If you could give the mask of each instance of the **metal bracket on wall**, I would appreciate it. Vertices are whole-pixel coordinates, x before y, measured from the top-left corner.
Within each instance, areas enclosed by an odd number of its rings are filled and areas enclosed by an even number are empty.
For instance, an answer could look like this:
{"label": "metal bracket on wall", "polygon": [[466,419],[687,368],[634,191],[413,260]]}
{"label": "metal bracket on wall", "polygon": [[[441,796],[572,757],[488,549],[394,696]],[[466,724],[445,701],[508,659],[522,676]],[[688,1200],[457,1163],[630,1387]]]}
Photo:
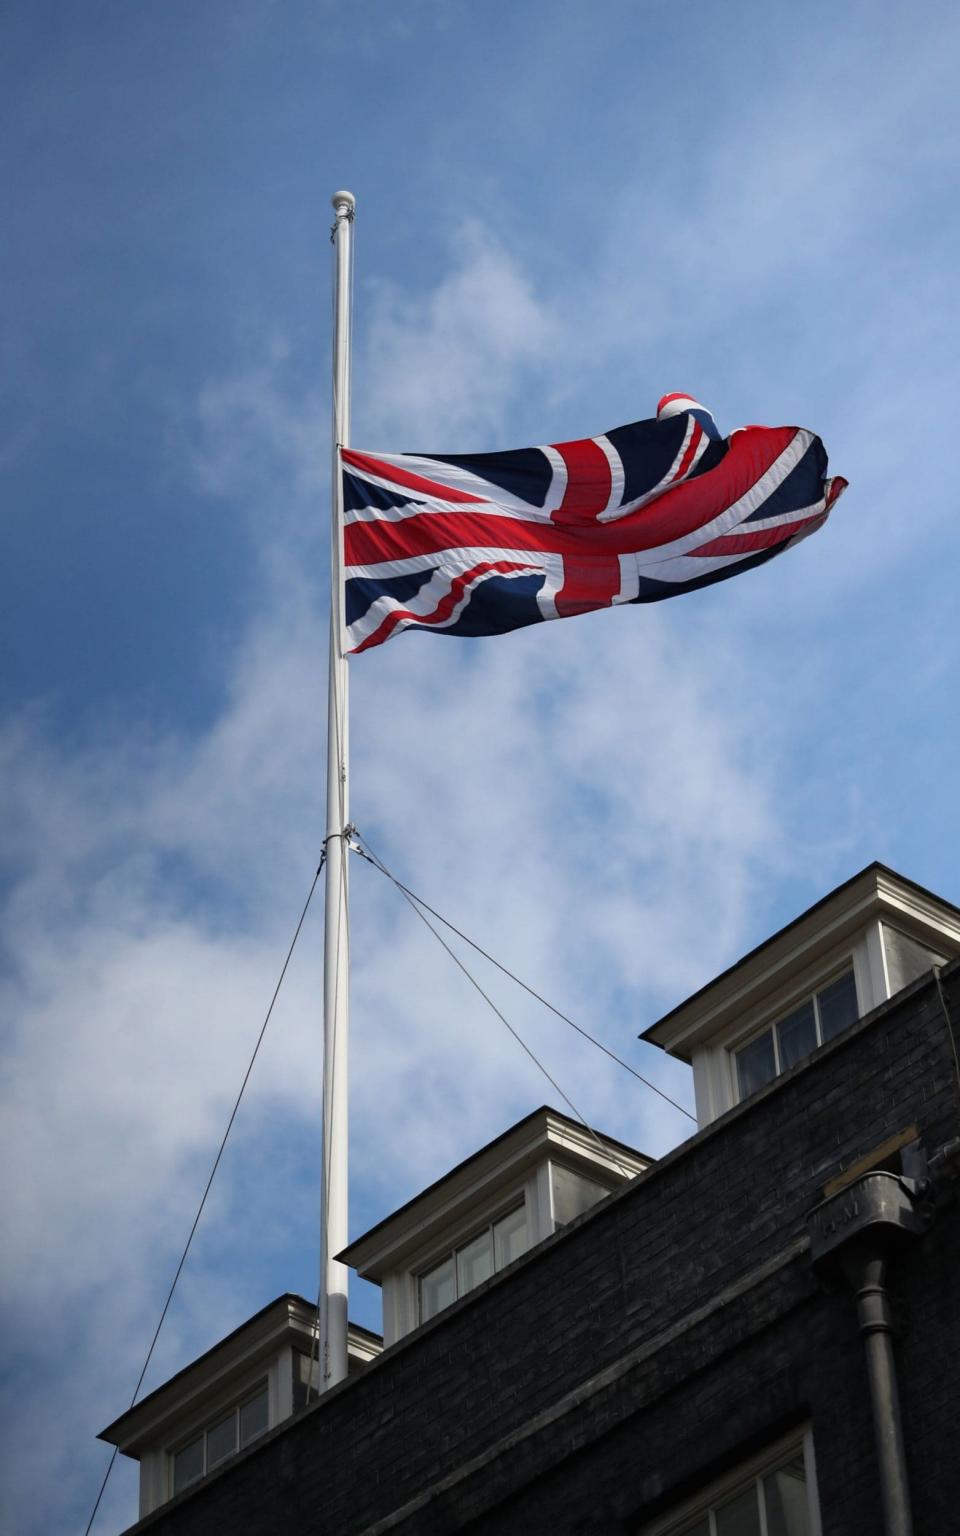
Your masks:
{"label": "metal bracket on wall", "polygon": [[[852,1249],[868,1247],[890,1253],[906,1239],[921,1234],[926,1223],[916,1201],[922,1191],[919,1178],[878,1170],[863,1175],[851,1185],[816,1206],[809,1217],[812,1262],[816,1270],[829,1276],[847,1269]],[[919,1160],[913,1160],[910,1173],[921,1171]]]}

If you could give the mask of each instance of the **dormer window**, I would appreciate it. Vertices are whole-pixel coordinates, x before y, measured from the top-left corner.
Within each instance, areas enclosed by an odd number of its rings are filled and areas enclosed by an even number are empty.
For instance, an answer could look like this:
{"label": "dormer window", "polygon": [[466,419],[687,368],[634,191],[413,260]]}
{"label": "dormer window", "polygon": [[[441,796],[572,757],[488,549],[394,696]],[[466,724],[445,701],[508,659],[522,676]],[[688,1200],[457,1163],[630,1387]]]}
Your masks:
{"label": "dormer window", "polygon": [[420,1321],[424,1322],[519,1257],[528,1248],[528,1228],[525,1207],[521,1204],[458,1248],[420,1277],[419,1286]]}
{"label": "dormer window", "polygon": [[437,1316],[501,1272],[646,1169],[651,1160],[613,1138],[600,1137],[567,1116],[544,1106],[530,1114],[358,1239],[338,1257],[354,1266],[361,1277],[383,1287],[384,1340],[387,1347]]}
{"label": "dormer window", "polygon": [[[140,1463],[140,1517],[145,1517],[174,1496],[186,1492],[303,1407],[311,1390],[317,1395],[317,1369],[314,1357],[317,1340],[316,1304],[286,1292],[121,1416],[100,1436]],[[352,1323],[348,1327],[348,1358],[351,1377],[381,1353],[381,1338]]]}
{"label": "dormer window", "polygon": [[826,1043],[855,1021],[859,1015],[854,971],[852,967],[819,989],[784,1016],[762,1031],[734,1052],[739,1096],[741,1100],[748,1097],[821,1045]]}
{"label": "dormer window", "polygon": [[642,1037],[693,1066],[698,1125],[704,1128],[839,1035],[931,969],[960,954],[960,909],[876,862],[812,906],[646,1030]]}
{"label": "dormer window", "polygon": [[219,1415],[212,1424],[173,1454],[173,1492],[178,1493],[213,1470],[223,1462],[248,1445],[268,1428],[268,1390],[265,1383],[260,1390],[227,1413]]}

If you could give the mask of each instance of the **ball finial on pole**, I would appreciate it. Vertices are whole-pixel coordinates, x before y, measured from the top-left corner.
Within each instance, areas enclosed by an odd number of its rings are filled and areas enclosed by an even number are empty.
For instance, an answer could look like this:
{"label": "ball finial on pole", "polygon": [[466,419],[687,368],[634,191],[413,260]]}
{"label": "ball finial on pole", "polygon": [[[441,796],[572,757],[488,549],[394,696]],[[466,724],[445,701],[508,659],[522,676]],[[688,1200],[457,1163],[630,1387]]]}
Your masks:
{"label": "ball finial on pole", "polygon": [[332,207],[339,213],[342,209],[350,218],[354,214],[356,203],[355,195],[348,190],[339,190],[334,193],[331,199]]}

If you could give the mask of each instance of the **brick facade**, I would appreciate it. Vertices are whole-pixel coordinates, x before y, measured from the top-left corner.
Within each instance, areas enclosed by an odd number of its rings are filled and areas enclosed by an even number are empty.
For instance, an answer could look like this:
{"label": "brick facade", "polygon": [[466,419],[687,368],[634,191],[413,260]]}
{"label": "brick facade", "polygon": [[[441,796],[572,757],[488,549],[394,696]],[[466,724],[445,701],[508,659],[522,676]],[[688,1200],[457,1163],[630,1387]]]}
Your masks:
{"label": "brick facade", "polygon": [[[941,1535],[960,1529],[960,1459],[955,1450],[960,1331],[960,1209],[955,1198],[960,1161],[940,1151],[960,1135],[960,1089],[955,1048],[934,979],[926,976],[762,1092],[687,1141],[625,1189],[388,1351],[359,1378],[336,1389],[199,1486],[182,1495],[133,1528],[157,1536],[323,1536],[513,1532],[608,1536],[636,1528],[797,1423],[812,1424],[824,1536],[874,1536],[881,1526],[869,1395],[853,1300],[846,1290],[823,1285],[811,1269],[806,1222],[826,1183],[894,1134],[915,1126],[934,1165],[932,1224],[894,1262],[889,1281],[900,1321],[896,1347],[916,1530]],[[960,1023],[960,961],[942,973],[949,1016]]]}

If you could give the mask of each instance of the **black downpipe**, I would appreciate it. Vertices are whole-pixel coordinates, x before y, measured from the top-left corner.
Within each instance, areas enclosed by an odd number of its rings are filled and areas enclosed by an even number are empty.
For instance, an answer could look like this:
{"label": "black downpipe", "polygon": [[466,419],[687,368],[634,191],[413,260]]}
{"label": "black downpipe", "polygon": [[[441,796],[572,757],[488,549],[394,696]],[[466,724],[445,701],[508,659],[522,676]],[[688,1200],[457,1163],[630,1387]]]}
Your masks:
{"label": "black downpipe", "polygon": [[859,1256],[851,1255],[843,1261],[844,1272],[855,1293],[860,1331],[864,1344],[873,1418],[885,1536],[913,1536],[913,1525],[899,1396],[893,1347],[893,1322],[890,1302],[886,1287],[887,1257],[879,1254]]}

